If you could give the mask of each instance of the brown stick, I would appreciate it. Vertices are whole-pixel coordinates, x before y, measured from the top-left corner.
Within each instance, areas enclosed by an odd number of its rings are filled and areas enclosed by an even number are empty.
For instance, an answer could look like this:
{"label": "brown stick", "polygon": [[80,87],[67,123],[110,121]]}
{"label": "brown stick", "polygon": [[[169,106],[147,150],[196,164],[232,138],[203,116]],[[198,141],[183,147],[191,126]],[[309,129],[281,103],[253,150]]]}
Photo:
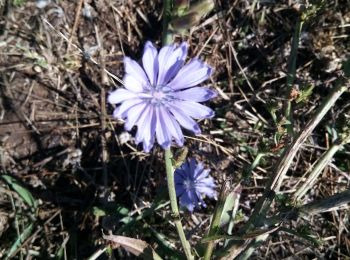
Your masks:
{"label": "brown stick", "polygon": [[68,42],[67,51],[66,50],[67,54],[70,50],[70,48],[73,38],[74,34],[76,30],[80,19],[80,15],[82,7],[83,1],[85,0],[80,0],[77,6],[76,10],[76,14],[75,19],[72,30],[70,34],[70,37]]}

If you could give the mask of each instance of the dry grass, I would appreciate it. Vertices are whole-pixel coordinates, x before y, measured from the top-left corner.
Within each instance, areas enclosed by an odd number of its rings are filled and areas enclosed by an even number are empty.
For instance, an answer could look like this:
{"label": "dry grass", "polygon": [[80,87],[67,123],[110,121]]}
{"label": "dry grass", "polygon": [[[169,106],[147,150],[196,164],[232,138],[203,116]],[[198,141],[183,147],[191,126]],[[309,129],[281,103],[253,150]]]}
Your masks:
{"label": "dry grass", "polygon": [[[54,256],[65,259],[86,259],[105,244],[101,231],[143,239],[153,244],[160,241],[159,235],[166,235],[171,247],[178,244],[172,222],[168,217],[169,209],[164,200],[165,179],[162,150],[158,147],[146,155],[135,144],[132,137],[123,131],[123,124],[111,118],[112,107],[105,102],[106,94],[120,85],[107,71],[119,78],[123,76],[122,57],[126,55],[136,59],[140,58],[145,40],[151,40],[160,46],[162,5],[161,1],[109,1],[105,0],[53,1],[40,10],[33,1],[24,1],[16,7],[13,0],[0,1],[0,147],[1,173],[13,176],[28,189],[38,203],[36,212],[32,212],[26,202],[2,180],[0,188],[0,256],[5,256],[19,235],[32,223],[30,232],[12,254],[19,258],[29,257],[47,259]],[[242,181],[242,191],[236,229],[240,227],[251,213],[256,200],[262,193],[276,161],[285,146],[292,141],[286,130],[284,109],[286,101],[291,100],[294,131],[299,132],[339,77],[342,62],[350,57],[350,7],[348,1],[328,1],[305,22],[299,44],[293,89],[296,96],[310,86],[314,86],[312,94],[297,104],[287,91],[288,63],[293,35],[300,7],[295,1],[237,1],[217,1],[214,8],[184,39],[190,43],[190,56],[199,55],[216,69],[209,85],[217,90],[220,96],[209,105],[217,112],[214,120],[201,122],[204,135],[197,137],[188,134],[186,143],[191,155],[203,159],[219,183],[231,178],[234,185]],[[302,238],[281,232],[273,236],[254,254],[254,258],[275,259],[350,258],[349,225],[349,210],[342,209],[291,222],[284,226],[304,234],[311,233],[321,242],[318,246]],[[305,173],[323,152],[331,146],[337,124],[342,115],[349,114],[349,93],[345,93],[301,148],[282,186],[282,193],[289,194],[295,190],[296,184],[305,180]],[[326,197],[349,189],[350,174],[349,145],[345,145],[335,156],[305,198],[304,202]],[[215,202],[208,201],[209,207],[193,215],[184,214],[183,222],[193,241],[198,241],[206,232]],[[117,259],[132,258],[120,249],[113,252]],[[255,169],[250,167],[259,153],[265,154]],[[157,197],[159,209],[155,210],[151,207]],[[135,220],[132,225],[127,224],[126,215]],[[163,244],[163,255],[168,252]]]}

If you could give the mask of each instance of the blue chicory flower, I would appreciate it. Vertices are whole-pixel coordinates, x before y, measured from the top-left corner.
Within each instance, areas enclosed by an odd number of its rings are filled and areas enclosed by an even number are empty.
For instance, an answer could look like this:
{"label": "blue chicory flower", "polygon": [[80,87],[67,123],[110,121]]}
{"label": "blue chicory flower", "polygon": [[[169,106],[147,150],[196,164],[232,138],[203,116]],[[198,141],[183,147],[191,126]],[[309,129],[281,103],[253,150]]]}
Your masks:
{"label": "blue chicory flower", "polygon": [[137,144],[142,142],[144,151],[148,152],[153,146],[156,137],[157,141],[164,149],[168,149],[174,139],[178,146],[183,146],[184,138],[180,125],[185,128],[191,131],[197,135],[201,133],[199,126],[193,119],[199,119],[210,118],[214,116],[214,111],[205,106],[198,103],[206,101],[216,96],[216,92],[204,87],[196,86],[209,78],[212,73],[212,68],[197,58],[193,59],[184,65],[187,54],[188,45],[185,41],[178,46],[174,44],[165,46],[158,52],[151,42],[146,42],[144,49],[142,60],[143,68],[135,61],[126,56],[124,59],[125,71],[126,73],[123,79],[125,88],[120,88],[110,93],[108,97],[108,102],[112,104],[120,104],[113,112],[113,117],[125,120],[125,128],[128,132],[135,124],[138,128],[135,138]]}
{"label": "blue chicory flower", "polygon": [[202,197],[203,193],[206,197],[212,198],[216,197],[216,186],[213,178],[209,175],[210,169],[205,169],[202,163],[197,164],[195,159],[191,159],[183,163],[180,168],[176,169],[174,174],[176,193],[179,198],[180,196],[179,202],[181,207],[186,208],[191,212],[193,212],[194,208],[199,206],[200,204],[206,207],[206,205]]}

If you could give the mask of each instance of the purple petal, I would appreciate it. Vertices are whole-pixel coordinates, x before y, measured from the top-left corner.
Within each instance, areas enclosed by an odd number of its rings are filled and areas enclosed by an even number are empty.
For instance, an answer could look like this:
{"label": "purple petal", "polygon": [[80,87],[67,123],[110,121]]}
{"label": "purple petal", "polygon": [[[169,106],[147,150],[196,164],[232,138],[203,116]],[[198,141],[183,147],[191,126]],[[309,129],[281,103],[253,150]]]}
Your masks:
{"label": "purple petal", "polygon": [[187,101],[173,101],[172,105],[174,105],[175,106],[185,114],[193,118],[197,119],[212,118],[215,114],[213,110],[208,107],[205,106],[195,102]]}
{"label": "purple petal", "polygon": [[157,80],[158,68],[158,61],[157,57],[158,53],[156,48],[155,48],[151,42],[147,41],[144,48],[144,51],[142,59],[143,67],[147,74],[150,82],[153,85],[155,85]]}
{"label": "purple petal", "polygon": [[187,64],[183,67],[181,69],[177,74],[174,79],[170,82],[168,86],[174,90],[178,90],[192,87],[197,85],[209,78],[212,73],[212,68],[203,62],[198,59],[192,59],[191,62]]}
{"label": "purple petal", "polygon": [[125,77],[124,75],[123,80],[125,88],[133,92],[138,93],[144,91],[146,85],[143,83],[139,81],[139,79],[134,76],[130,74],[125,74]]}
{"label": "purple petal", "polygon": [[183,146],[184,142],[184,137],[181,129],[179,125],[173,117],[167,110],[163,108],[162,114],[163,112],[163,116],[165,119],[166,124],[167,122],[167,128],[170,133],[174,138],[177,145],[182,146]]}
{"label": "purple petal", "polygon": [[108,103],[115,104],[117,104],[129,99],[136,98],[137,98],[137,94],[134,93],[123,88],[121,88],[111,92],[108,96]]}
{"label": "purple petal", "polygon": [[195,159],[193,158],[183,163],[180,168],[176,169],[174,177],[177,196],[180,197],[180,204],[182,207],[186,207],[189,211],[193,211],[195,207],[199,206],[199,202],[203,207],[207,207],[205,203],[202,196],[203,194],[208,197],[212,198],[216,196],[217,194],[215,189],[216,185],[213,178],[209,175],[210,169],[205,169],[202,163],[197,163]]}
{"label": "purple petal", "polygon": [[204,171],[204,166],[203,166],[200,168],[197,167],[194,173],[195,179],[198,181],[202,179],[207,177],[208,176],[210,171],[209,169],[205,170]]}
{"label": "purple petal", "polygon": [[144,140],[143,143],[143,148],[144,152],[148,152],[146,153],[150,152],[150,151],[154,145],[154,138],[153,138],[149,140]]}
{"label": "purple petal", "polygon": [[196,190],[196,194],[199,201],[203,207],[206,207],[207,206],[202,197],[199,191]]}
{"label": "purple petal", "polygon": [[180,170],[183,172],[183,178],[186,179],[192,174],[190,171],[189,161],[187,159],[181,166]]}
{"label": "purple petal", "polygon": [[168,149],[170,147],[171,141],[171,136],[168,130],[168,123],[166,120],[167,118],[165,117],[164,108],[160,107],[157,107],[155,108],[156,112],[156,133],[157,141],[164,149]]}
{"label": "purple petal", "polygon": [[194,208],[198,205],[198,202],[197,195],[193,193],[195,192],[190,191],[188,192],[184,192],[180,198],[179,202],[182,207],[186,207],[190,212],[193,212]]}
{"label": "purple petal", "polygon": [[[204,170],[204,165],[202,163],[198,163],[193,173],[194,179],[202,178],[202,176],[206,177],[209,173],[210,171],[211,170]],[[207,175],[205,175],[204,171],[207,171],[208,173]],[[204,173],[204,176],[203,174]]]}
{"label": "purple petal", "polygon": [[197,123],[178,108],[174,106],[170,106],[172,107],[169,107],[170,112],[171,112],[179,123],[181,125],[185,128],[192,131],[194,134],[198,135],[202,132],[201,131]]}
{"label": "purple petal", "polygon": [[138,120],[140,117],[142,113],[143,110],[144,112],[146,105],[147,107],[147,103],[143,102],[130,108],[126,113],[126,118],[127,116],[126,122],[124,126],[125,130],[130,131],[134,125],[136,125]]}
{"label": "purple petal", "polygon": [[[197,184],[200,186],[204,186],[213,188],[217,186],[216,185],[213,178],[210,176],[208,177],[206,177],[201,179],[197,179]],[[206,171],[202,171],[208,173],[209,173],[209,170],[204,170]]]}
{"label": "purple petal", "polygon": [[152,148],[154,141],[155,120],[154,113],[154,109],[152,105],[147,105],[142,114],[137,122],[138,129],[135,138],[135,140],[137,144],[141,142],[143,142],[143,147],[145,151],[146,152],[147,152]]}
{"label": "purple petal", "polygon": [[131,59],[128,57],[124,57],[124,62],[125,70],[126,74],[129,74],[142,84],[144,86],[148,85],[149,82],[147,77],[144,71],[140,65],[135,61]]}
{"label": "purple petal", "polygon": [[155,115],[153,111],[154,110],[152,107],[152,114],[149,125],[148,126],[150,127],[145,128],[144,138],[143,143],[143,149],[145,152],[149,152],[153,146],[155,138],[154,138],[156,123],[155,121],[156,119]]}
{"label": "purple petal", "polygon": [[215,192],[214,187],[210,187],[203,185],[198,185],[200,186],[196,186],[196,191],[200,192],[201,194],[205,194],[207,197],[212,198],[216,196],[216,190]]}
{"label": "purple petal", "polygon": [[137,99],[139,98],[135,99],[130,99],[125,101],[118,107],[114,110],[113,115],[114,118],[119,118],[123,119],[126,117],[127,113],[127,111],[131,108],[136,105],[145,102],[141,99]]}
{"label": "purple petal", "polygon": [[191,175],[191,179],[193,179],[195,170],[196,169],[196,165],[197,163],[195,159],[194,158],[191,158],[190,162],[189,160],[189,170],[191,174],[189,175]]}
{"label": "purple petal", "polygon": [[161,49],[158,56],[159,66],[159,73],[157,83],[157,85],[162,85],[168,83],[178,72],[183,65],[185,61],[187,55],[188,45],[185,41],[180,46],[176,48],[175,44],[165,46]]}
{"label": "purple petal", "polygon": [[182,183],[185,178],[186,180],[187,173],[186,175],[186,171],[182,170],[184,169],[179,168],[175,170],[175,174],[174,175],[175,179],[175,183]]}
{"label": "purple petal", "polygon": [[182,195],[185,191],[185,190],[182,184],[177,184],[179,185],[175,185],[176,195],[178,197],[182,196]]}
{"label": "purple petal", "polygon": [[180,91],[176,92],[175,91],[174,96],[179,99],[191,101],[196,102],[203,102],[213,98],[217,96],[217,92],[214,91],[207,88],[201,87],[195,87]]}

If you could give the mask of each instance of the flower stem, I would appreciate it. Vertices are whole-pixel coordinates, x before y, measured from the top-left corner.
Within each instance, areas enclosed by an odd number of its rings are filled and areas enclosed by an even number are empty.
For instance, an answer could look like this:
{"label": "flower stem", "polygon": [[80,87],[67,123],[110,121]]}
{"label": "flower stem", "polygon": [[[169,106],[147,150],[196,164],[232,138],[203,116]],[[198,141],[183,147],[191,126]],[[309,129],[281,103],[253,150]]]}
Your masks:
{"label": "flower stem", "polygon": [[173,40],[173,35],[169,29],[169,22],[171,17],[172,7],[172,0],[164,0],[163,3],[163,27],[162,42],[163,46],[171,44]]}
{"label": "flower stem", "polygon": [[171,209],[177,231],[184,251],[186,255],[187,259],[194,259],[194,258],[191,252],[191,248],[190,245],[185,236],[184,230],[180,219],[179,211],[177,202],[175,186],[174,177],[174,171],[172,163],[172,154],[170,150],[171,149],[166,149],[165,152],[165,161],[167,180],[168,189],[170,200]]}
{"label": "flower stem", "polygon": [[[194,259],[191,251],[191,247],[189,243],[186,238],[182,224],[180,218],[176,194],[174,178],[174,171],[172,161],[172,154],[170,149],[165,149],[165,162],[167,179],[167,183],[169,195],[172,214],[177,231],[184,251],[187,259],[191,260]],[[171,44],[173,40],[173,35],[169,29],[169,22],[171,18],[172,6],[172,0],[163,0],[163,31],[162,44],[163,46]]]}

